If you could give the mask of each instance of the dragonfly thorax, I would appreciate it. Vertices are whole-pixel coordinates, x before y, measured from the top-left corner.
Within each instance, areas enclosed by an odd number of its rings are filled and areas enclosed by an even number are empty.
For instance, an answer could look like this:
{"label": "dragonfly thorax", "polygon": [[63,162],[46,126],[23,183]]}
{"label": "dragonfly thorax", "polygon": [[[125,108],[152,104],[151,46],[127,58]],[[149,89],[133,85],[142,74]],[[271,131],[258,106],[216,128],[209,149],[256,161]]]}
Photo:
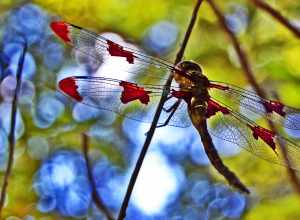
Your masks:
{"label": "dragonfly thorax", "polygon": [[178,83],[182,89],[187,88],[192,91],[192,96],[201,97],[202,97],[205,101],[208,96],[208,94],[207,89],[209,85],[209,81],[207,77],[202,73],[202,68],[196,63],[192,61],[182,61],[176,66],[181,70],[185,73],[185,74],[189,76],[189,79],[183,76],[180,76],[180,74],[175,74],[174,80]]}
{"label": "dragonfly thorax", "polygon": [[180,75],[180,73],[176,74],[174,78],[180,86],[182,90],[188,89],[192,93],[192,97],[188,104],[188,109],[191,120],[194,125],[198,124],[205,119],[205,115],[207,106],[207,102],[209,98],[208,90],[209,82],[208,78],[202,73],[202,69],[197,63],[190,61],[183,61],[176,66],[181,70],[187,75],[188,75],[189,79],[185,77]]}

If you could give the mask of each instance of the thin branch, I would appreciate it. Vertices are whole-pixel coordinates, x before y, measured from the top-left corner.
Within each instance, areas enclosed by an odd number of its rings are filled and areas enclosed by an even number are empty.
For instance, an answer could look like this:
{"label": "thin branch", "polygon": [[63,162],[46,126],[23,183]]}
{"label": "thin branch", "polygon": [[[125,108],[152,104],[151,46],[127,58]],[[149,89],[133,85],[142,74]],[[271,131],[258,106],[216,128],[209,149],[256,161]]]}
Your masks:
{"label": "thin branch", "polygon": [[[146,154],[149,147],[156,128],[162,110],[168,94],[170,90],[170,86],[174,75],[170,74],[164,86],[164,90],[160,100],[157,108],[152,122],[149,130],[147,134],[146,139],[142,148],[130,179],[126,193],[118,216],[118,220],[123,220],[126,216],[126,212],[132,192],[140,170],[144,160]],[[194,8],[192,16],[182,44],[180,49],[176,56],[175,63],[176,65],[182,59],[185,49],[195,23],[200,6],[203,0],[198,0]]]}
{"label": "thin branch", "polygon": [[[244,71],[246,77],[251,85],[259,96],[263,98],[267,98],[265,91],[259,86],[254,76],[254,74],[250,65],[250,63],[246,54],[241,47],[239,42],[234,33],[230,30],[226,24],[226,21],[224,16],[220,10],[215,4],[213,0],[207,0],[214,12],[218,18],[220,24],[224,30],[228,35],[237,53],[242,67]],[[294,170],[289,166],[290,162],[288,158],[288,153],[286,148],[284,144],[280,142],[279,141],[279,145],[285,161],[288,166],[287,167],[287,171],[289,175],[292,182],[292,184],[297,193],[300,195],[300,184],[296,174]],[[273,122],[269,119],[267,119],[269,125],[271,129],[274,133],[278,133],[276,128]]]}
{"label": "thin branch", "polygon": [[260,88],[255,78],[253,73],[249,62],[248,61],[247,56],[241,47],[240,44],[234,34],[228,27],[224,16],[220,10],[215,4],[213,0],[207,0],[214,12],[218,18],[221,26],[228,35],[237,53],[242,67],[247,78],[249,82],[253,87],[259,96],[264,98],[266,96],[265,92],[261,89]]}
{"label": "thin branch", "polygon": [[[288,175],[292,184],[293,187],[296,192],[300,195],[300,184],[297,176],[295,171],[290,167],[292,167],[289,160],[288,153],[286,149],[285,143],[281,141],[279,141],[279,143],[282,153],[287,164],[287,169]],[[274,96],[276,99],[276,100],[280,101],[280,98],[276,91],[275,93],[274,91]],[[275,130],[276,132],[276,128],[275,126]]]}
{"label": "thin branch", "polygon": [[[182,60],[184,53],[187,44],[191,34],[196,21],[198,12],[200,8],[201,4],[204,1],[202,0],[198,0],[194,8],[190,22],[184,37],[183,41],[179,50],[177,53],[176,58],[174,63],[177,64]],[[170,75],[171,79],[173,79],[172,74]],[[170,86],[169,84],[168,86]]]}
{"label": "thin branch", "polygon": [[98,194],[96,187],[96,182],[95,184],[94,178],[92,172],[91,165],[88,154],[89,148],[89,139],[87,135],[83,133],[82,136],[82,148],[84,156],[86,163],[87,172],[89,180],[91,185],[92,191],[93,200],[98,209],[103,212],[107,219],[110,220],[114,220],[114,218],[113,216],[102,200]]}
{"label": "thin branch", "polygon": [[267,3],[263,1],[259,0],[250,0],[250,1],[262,10],[266,12],[279,22],[293,33],[296,37],[300,38],[300,32],[299,28],[298,28],[294,25],[278,11],[272,7]]}
{"label": "thin branch", "polygon": [[17,115],[18,96],[21,86],[22,72],[24,63],[25,55],[27,51],[27,43],[25,40],[23,50],[18,63],[18,67],[16,77],[16,87],[14,95],[12,102],[11,112],[10,131],[8,138],[9,144],[9,153],[8,162],[5,174],[4,175],[3,185],[2,185],[0,201],[0,217],[1,219],[2,210],[5,202],[6,194],[7,189],[10,175],[11,175],[13,163],[14,163],[15,140],[16,115]]}

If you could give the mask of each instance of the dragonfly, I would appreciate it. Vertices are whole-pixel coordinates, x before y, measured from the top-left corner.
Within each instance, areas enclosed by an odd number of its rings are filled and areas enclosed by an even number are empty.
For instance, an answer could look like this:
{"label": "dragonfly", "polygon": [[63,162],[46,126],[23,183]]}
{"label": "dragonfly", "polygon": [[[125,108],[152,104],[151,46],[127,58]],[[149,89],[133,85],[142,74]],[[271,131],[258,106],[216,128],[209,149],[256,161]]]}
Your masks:
{"label": "dragonfly", "polygon": [[[116,57],[134,68],[128,71],[131,80],[122,80],[117,77],[111,77],[109,72],[104,76],[72,76],[62,79],[58,84],[59,90],[76,101],[99,109],[111,111],[140,122],[151,122],[151,117],[146,117],[143,113],[151,112],[151,106],[157,102],[163,93],[168,93],[157,127],[169,126],[187,127],[193,124],[200,134],[202,141],[206,142],[209,134],[240,147],[256,156],[272,163],[290,167],[295,170],[300,170],[300,146],[294,141],[284,135],[278,134],[262,126],[262,121],[266,119],[271,120],[280,127],[290,130],[300,130],[300,109],[287,106],[276,100],[270,100],[262,98],[253,92],[228,83],[210,80],[205,75],[200,65],[192,61],[183,61],[176,65],[162,59],[148,55],[142,51],[114,41],[108,38],[78,26],[62,21],[53,21],[50,26],[54,33],[63,41],[85,55],[98,62],[100,57]],[[234,174],[223,164],[215,149],[207,147],[206,152],[212,163],[220,173],[228,179],[235,178]],[[173,77],[173,84],[167,88],[162,84],[166,78],[166,73],[171,73]],[[285,144],[289,161],[287,164],[280,149],[279,143]],[[228,182],[243,191],[247,191],[237,179]]]}

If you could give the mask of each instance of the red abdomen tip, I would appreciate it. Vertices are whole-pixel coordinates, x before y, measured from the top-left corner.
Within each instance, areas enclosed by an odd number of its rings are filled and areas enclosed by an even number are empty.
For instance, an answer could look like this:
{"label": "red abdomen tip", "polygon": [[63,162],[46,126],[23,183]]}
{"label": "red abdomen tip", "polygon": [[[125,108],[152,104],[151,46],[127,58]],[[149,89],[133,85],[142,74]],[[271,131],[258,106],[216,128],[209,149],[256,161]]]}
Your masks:
{"label": "red abdomen tip", "polygon": [[66,23],[62,21],[53,21],[55,22],[51,22],[50,26],[51,28],[57,36],[58,36],[64,41],[68,43],[72,42],[71,41],[71,39],[69,33],[70,33],[69,28],[69,24]]}
{"label": "red abdomen tip", "polygon": [[72,77],[68,77],[63,79],[59,82],[59,89],[77,101],[81,102],[83,99],[80,95],[78,91],[77,92],[78,87],[74,78]]}

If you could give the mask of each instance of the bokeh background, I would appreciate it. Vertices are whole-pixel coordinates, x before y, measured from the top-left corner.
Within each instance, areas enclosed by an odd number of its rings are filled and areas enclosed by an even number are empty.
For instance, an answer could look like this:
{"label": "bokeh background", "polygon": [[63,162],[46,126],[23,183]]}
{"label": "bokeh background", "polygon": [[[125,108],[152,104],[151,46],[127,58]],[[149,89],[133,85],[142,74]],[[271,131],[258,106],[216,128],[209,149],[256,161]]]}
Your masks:
{"label": "bokeh background", "polygon": [[[195,1],[187,0],[160,1],[128,0],[75,0],[71,1],[57,0],[36,0],[32,1],[10,0],[0,0],[0,168],[2,177],[6,166],[11,103],[16,82],[15,78],[18,60],[22,49],[22,34],[28,39],[29,49],[26,55],[17,117],[15,161],[3,214],[5,220],[106,219],[93,203],[84,159],[81,149],[81,132],[87,132],[90,137],[90,156],[98,193],[112,213],[116,214],[120,207],[129,178],[149,125],[133,121],[106,111],[102,111],[73,102],[57,91],[57,82],[64,77],[71,75],[90,75],[104,66],[116,65],[107,61],[98,63],[81,56],[58,40],[49,29],[49,21],[61,19],[112,37],[127,41],[144,52],[172,61],[179,47],[191,15]],[[128,211],[127,220],[171,219],[176,220],[211,219],[245,219],[249,220],[270,219],[300,219],[300,198],[293,192],[284,168],[261,160],[230,144],[215,140],[217,147],[225,162],[245,183],[251,189],[251,196],[246,196],[230,188],[224,180],[210,165],[194,127],[186,128],[166,127],[157,130],[139,176]],[[217,1],[225,14],[227,23],[237,36],[251,59],[257,80],[271,94],[276,91],[284,103],[300,108],[300,41],[268,15],[243,0],[226,1]],[[206,2],[202,4],[198,19],[184,57],[201,63],[207,76],[211,79],[228,82],[246,88],[251,88],[244,76],[235,52]],[[300,26],[300,2],[291,0],[277,1],[268,1],[295,24]],[[297,141],[300,133],[286,133]]]}

